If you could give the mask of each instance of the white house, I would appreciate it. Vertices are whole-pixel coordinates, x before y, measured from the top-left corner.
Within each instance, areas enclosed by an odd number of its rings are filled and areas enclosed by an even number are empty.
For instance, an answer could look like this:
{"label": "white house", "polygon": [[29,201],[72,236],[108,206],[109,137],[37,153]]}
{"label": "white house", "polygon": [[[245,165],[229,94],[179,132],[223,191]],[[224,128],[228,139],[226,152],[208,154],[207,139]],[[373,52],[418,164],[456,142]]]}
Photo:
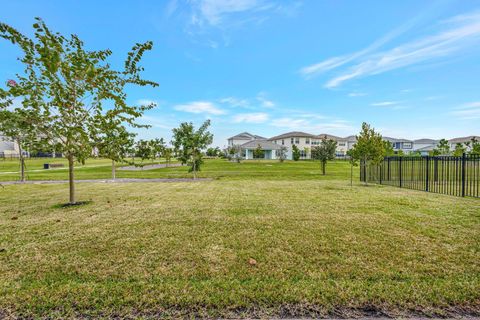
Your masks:
{"label": "white house", "polygon": [[0,157],[17,157],[19,154],[19,148],[18,144],[13,141],[5,136],[1,135],[0,136]]}
{"label": "white house", "polygon": [[[277,159],[281,148],[286,147],[286,159],[292,159],[292,149],[293,145],[297,146],[300,152],[300,159],[311,159],[311,148],[319,145],[321,140],[325,138],[335,140],[337,143],[336,155],[339,159],[345,157],[348,150],[352,149],[356,141],[356,136],[352,135],[345,138],[323,133],[316,135],[304,132],[294,131],[282,134],[269,138],[251,134],[247,132],[241,133],[228,139],[228,146],[239,145],[242,150],[242,154],[245,159],[253,159],[253,150],[260,146],[264,152],[266,159]],[[423,139],[412,140],[388,137],[383,138],[390,142],[396,152],[402,151],[406,154],[417,152],[424,156],[429,155],[432,150],[436,148],[439,140],[423,138]],[[452,151],[457,143],[465,143],[469,142],[474,138],[480,141],[480,136],[470,136],[466,137],[456,138],[448,140]]]}

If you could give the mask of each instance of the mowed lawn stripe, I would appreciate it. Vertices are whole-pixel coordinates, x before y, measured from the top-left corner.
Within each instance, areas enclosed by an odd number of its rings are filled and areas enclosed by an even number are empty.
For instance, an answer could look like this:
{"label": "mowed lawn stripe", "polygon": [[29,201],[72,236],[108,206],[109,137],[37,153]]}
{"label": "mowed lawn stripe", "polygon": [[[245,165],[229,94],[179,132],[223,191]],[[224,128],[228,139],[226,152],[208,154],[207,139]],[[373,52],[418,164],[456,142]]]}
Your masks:
{"label": "mowed lawn stripe", "polygon": [[[204,315],[223,316],[246,310],[275,315],[286,309],[298,315],[313,309],[316,314],[331,314],[340,310],[367,310],[371,308],[396,313],[424,310],[426,314],[447,314],[452,311],[473,313],[479,310],[480,293],[480,202],[476,199],[465,199],[382,186],[349,186],[348,171],[343,173],[344,179],[299,181],[249,178],[245,171],[242,180],[224,178],[196,183],[78,184],[79,199],[92,201],[89,205],[62,209],[54,206],[65,201],[66,191],[65,185],[23,185],[7,186],[2,190],[0,224],[0,257],[1,309],[15,315],[52,316],[133,314],[199,312]],[[340,162],[339,172],[349,168]],[[257,261],[255,265],[248,264],[251,257]],[[295,174],[285,169],[285,176]]]}

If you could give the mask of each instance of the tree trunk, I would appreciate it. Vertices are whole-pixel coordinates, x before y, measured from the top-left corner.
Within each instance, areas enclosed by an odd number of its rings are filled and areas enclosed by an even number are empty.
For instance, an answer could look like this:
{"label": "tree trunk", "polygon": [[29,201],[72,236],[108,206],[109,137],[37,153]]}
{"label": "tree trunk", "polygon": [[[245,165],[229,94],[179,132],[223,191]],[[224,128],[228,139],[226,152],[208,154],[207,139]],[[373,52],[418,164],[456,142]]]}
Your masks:
{"label": "tree trunk", "polygon": [[322,162],[322,175],[326,175],[326,162]]}
{"label": "tree trunk", "polygon": [[368,185],[368,174],[369,172],[368,168],[369,170],[368,161],[367,163],[366,159],[364,159],[365,169],[364,174],[365,172],[365,185]]}
{"label": "tree trunk", "polygon": [[112,180],[115,180],[116,178],[116,169],[115,160],[112,160]]}
{"label": "tree trunk", "polygon": [[74,162],[73,155],[68,155],[69,175],[69,202],[70,204],[74,204],[76,203],[75,199],[75,195],[74,176]]}
{"label": "tree trunk", "polygon": [[25,174],[25,160],[23,155],[23,151],[21,146],[21,142],[20,139],[17,139],[17,142],[19,147],[19,151],[20,169],[20,180],[21,182],[25,182],[26,181]]}
{"label": "tree trunk", "polygon": [[351,165],[351,177],[350,181],[351,183],[351,187],[353,187],[353,165]]}

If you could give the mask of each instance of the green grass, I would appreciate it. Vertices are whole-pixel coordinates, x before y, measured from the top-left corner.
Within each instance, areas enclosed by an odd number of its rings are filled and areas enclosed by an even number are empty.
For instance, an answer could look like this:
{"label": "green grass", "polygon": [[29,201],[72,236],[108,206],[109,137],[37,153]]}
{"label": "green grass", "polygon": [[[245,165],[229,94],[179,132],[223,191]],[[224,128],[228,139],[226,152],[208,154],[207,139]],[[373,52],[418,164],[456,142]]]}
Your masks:
{"label": "green grass", "polygon": [[[344,161],[331,162],[327,166],[327,176],[321,177],[320,163],[309,161],[287,161],[281,164],[277,161],[259,160],[244,161],[241,163],[229,162],[225,160],[218,159],[216,160],[206,160],[199,177],[235,179],[266,179],[287,180],[336,179],[349,179],[350,171],[348,162]],[[39,160],[27,160],[27,172],[28,180],[68,180],[68,172],[66,160],[62,159],[41,159]],[[117,171],[117,178],[191,178],[192,174],[188,172],[188,167],[174,167],[135,171]],[[88,159],[84,165],[76,164],[75,179],[107,179],[111,177],[111,161],[106,159]],[[19,180],[19,166],[18,161],[0,161],[0,181],[10,181]],[[52,163],[65,163],[65,168],[46,170],[42,169],[45,162]],[[355,179],[358,175],[358,167],[355,171]]]}
{"label": "green grass", "polygon": [[[70,317],[178,316],[187,314],[206,317],[225,316],[342,316],[369,315],[378,312],[394,315],[450,315],[480,314],[480,201],[375,185],[365,187],[357,183],[349,187],[349,164],[341,162],[329,165],[326,178],[321,176],[318,163],[306,162],[271,163],[261,162],[230,163],[214,159],[207,162],[201,175],[216,178],[210,181],[194,182],[116,184],[78,183],[78,199],[92,202],[80,207],[58,208],[58,204],[67,201],[67,185],[10,185],[0,190],[0,256],[0,316],[65,318]],[[185,167],[139,172],[142,177],[189,176]],[[250,257],[257,261],[257,265],[249,265]]]}

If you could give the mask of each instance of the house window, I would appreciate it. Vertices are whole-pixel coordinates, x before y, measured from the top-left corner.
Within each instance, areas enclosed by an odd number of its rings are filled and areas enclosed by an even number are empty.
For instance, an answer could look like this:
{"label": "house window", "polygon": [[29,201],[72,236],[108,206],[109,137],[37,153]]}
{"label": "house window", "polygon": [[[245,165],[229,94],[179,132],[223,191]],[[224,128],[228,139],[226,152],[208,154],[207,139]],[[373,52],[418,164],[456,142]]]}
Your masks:
{"label": "house window", "polygon": [[394,142],[393,144],[393,148],[396,149],[400,149],[400,142]]}
{"label": "house window", "polygon": [[339,144],[338,142],[338,146],[342,146],[342,147],[346,145],[344,142],[340,142]]}
{"label": "house window", "polygon": [[306,158],[307,154],[305,150],[300,150],[300,158],[305,159]]}
{"label": "house window", "polygon": [[295,138],[295,144],[299,144],[300,143],[300,139],[299,138]]}
{"label": "house window", "polygon": [[292,136],[291,141],[292,146],[294,143],[294,138]]}
{"label": "house window", "polygon": [[404,142],[403,144],[403,148],[407,149],[411,149],[412,147],[412,143],[408,142]]}
{"label": "house window", "polygon": [[282,141],[282,145],[286,144],[285,143],[283,138]]}
{"label": "house window", "polygon": [[308,144],[310,144],[310,138],[306,138],[306,139],[305,143]]}

